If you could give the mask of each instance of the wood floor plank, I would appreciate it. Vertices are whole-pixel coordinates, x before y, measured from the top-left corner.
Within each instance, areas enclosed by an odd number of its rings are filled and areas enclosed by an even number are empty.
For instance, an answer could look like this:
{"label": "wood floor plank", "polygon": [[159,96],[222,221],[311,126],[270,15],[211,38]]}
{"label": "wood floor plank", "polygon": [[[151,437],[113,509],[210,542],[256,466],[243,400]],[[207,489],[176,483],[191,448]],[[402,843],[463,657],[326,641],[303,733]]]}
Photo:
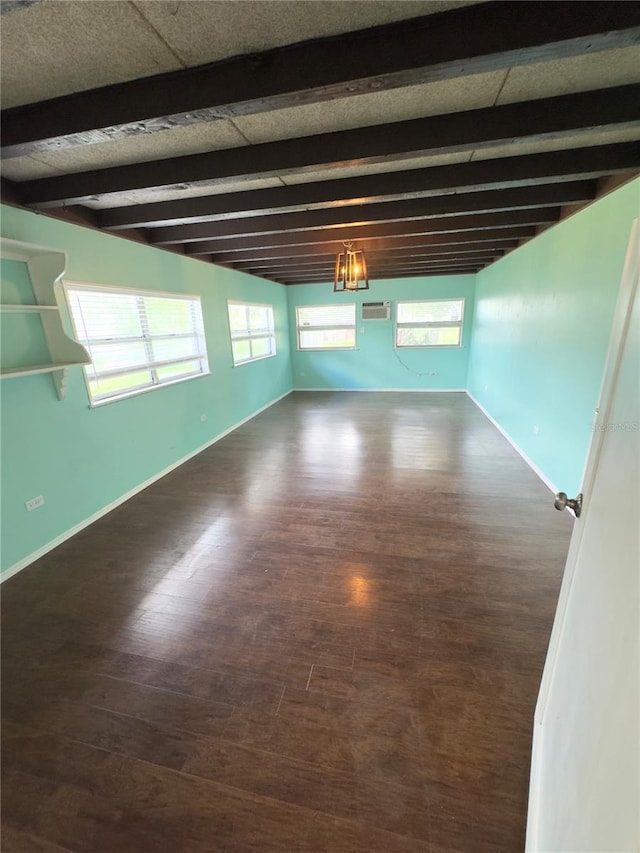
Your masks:
{"label": "wood floor plank", "polygon": [[105,853],[167,849],[192,853],[263,851],[514,853],[523,849],[532,716],[571,530],[569,515],[554,513],[548,490],[464,394],[367,394],[294,393],[37,561],[3,585],[3,844],[10,853]]}

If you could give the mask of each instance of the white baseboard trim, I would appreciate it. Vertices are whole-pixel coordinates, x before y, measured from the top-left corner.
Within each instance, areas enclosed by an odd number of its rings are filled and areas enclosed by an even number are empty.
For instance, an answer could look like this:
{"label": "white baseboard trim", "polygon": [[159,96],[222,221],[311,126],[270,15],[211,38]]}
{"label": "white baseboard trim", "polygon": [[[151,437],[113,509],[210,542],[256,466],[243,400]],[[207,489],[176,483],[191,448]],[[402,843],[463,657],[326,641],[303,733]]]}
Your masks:
{"label": "white baseboard trim", "polygon": [[293,388],[293,392],[329,392],[327,393],[340,392],[369,393],[387,393],[391,392],[398,393],[466,393],[466,389],[462,388],[413,389],[401,388],[328,388]]}
{"label": "white baseboard trim", "polygon": [[554,495],[560,490],[550,481],[542,471],[518,445],[505,430],[475,397],[466,389],[466,393],[469,398],[476,406],[498,430],[532,470]]}
{"label": "white baseboard trim", "polygon": [[44,545],[38,549],[0,573],[0,584],[16,574],[41,557],[146,488],[223,438],[292,393],[291,389],[273,400],[217,435],[213,438],[144,481]]}

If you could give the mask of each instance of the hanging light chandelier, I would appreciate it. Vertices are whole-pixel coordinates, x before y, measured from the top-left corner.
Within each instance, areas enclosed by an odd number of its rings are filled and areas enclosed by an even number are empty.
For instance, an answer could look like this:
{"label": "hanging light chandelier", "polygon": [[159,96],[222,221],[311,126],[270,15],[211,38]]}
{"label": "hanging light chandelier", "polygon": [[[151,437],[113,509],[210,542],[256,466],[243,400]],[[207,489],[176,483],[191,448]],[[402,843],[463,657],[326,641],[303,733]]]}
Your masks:
{"label": "hanging light chandelier", "polygon": [[369,283],[365,256],[363,250],[354,250],[352,242],[344,242],[344,251],[337,253],[334,280],[334,292],[369,290]]}

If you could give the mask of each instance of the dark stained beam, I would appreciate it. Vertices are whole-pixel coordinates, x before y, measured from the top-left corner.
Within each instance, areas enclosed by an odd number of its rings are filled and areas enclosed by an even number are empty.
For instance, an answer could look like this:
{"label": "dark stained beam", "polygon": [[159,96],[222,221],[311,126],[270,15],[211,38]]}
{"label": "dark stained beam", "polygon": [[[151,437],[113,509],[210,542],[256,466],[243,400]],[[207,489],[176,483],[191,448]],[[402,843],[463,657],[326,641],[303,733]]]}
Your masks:
{"label": "dark stained beam", "polygon": [[[476,266],[483,263],[489,263],[496,259],[498,255],[482,255],[463,259],[457,258],[444,258],[438,261],[429,258],[419,259],[408,259],[380,258],[370,261],[367,265],[370,272],[381,269],[422,268],[439,268],[455,266],[457,267]],[[270,275],[284,275],[290,272],[292,275],[309,276],[316,274],[325,274],[333,276],[334,272],[333,264],[322,265],[322,266],[306,268],[284,266],[280,268],[266,270],[245,266],[237,269],[259,275],[265,274]]]}
{"label": "dark stained beam", "polygon": [[[377,255],[367,254],[367,261],[368,267],[375,268],[376,263],[397,266],[416,266],[426,264],[436,265],[441,264],[450,265],[452,261],[466,264],[472,261],[490,261],[502,255],[502,252],[491,251],[493,252],[476,252],[465,255],[448,254],[442,255],[419,255],[407,257],[381,253]],[[235,269],[252,272],[257,274],[270,273],[281,273],[288,270],[302,273],[326,270],[333,274],[335,263],[335,255],[325,261],[317,263],[303,263],[299,261],[288,263],[284,262],[278,265],[266,265],[251,263],[246,263],[235,265]]]}
{"label": "dark stained beam", "polygon": [[[517,246],[517,240],[512,240],[500,246],[494,246],[489,243],[474,243],[468,246],[415,246],[407,248],[367,249],[366,254],[367,258],[391,257],[398,258],[414,258],[427,257],[431,258],[450,257],[462,257],[470,255],[480,255],[495,254]],[[250,263],[255,266],[268,267],[275,267],[286,263],[306,265],[324,263],[335,260],[336,252],[342,250],[341,246],[335,249],[331,254],[317,255],[294,255],[289,257],[271,258],[250,258],[234,262],[238,265]],[[359,242],[357,248],[363,248]]]}
{"label": "dark stained beam", "polygon": [[345,205],[365,202],[370,203],[424,197],[446,193],[510,188],[561,181],[586,180],[640,168],[640,142],[625,143],[480,161],[422,169],[393,172],[256,190],[121,207],[99,212],[101,228],[112,230],[135,227],[157,227],[226,219],[238,215],[260,215]]}
{"label": "dark stained beam", "polygon": [[261,177],[277,176],[370,163],[382,163],[422,155],[482,148],[499,144],[560,138],[582,131],[640,124],[640,83],[625,86],[393,123],[298,138],[66,175],[22,182],[21,189],[26,204],[43,208],[100,198],[114,203],[132,190],[221,185],[230,180],[235,182]]}
{"label": "dark stained beam", "polygon": [[0,15],[4,15],[36,5],[44,1],[42,0],[3,0],[0,3]]}
{"label": "dark stained beam", "polygon": [[249,114],[445,79],[640,43],[640,10],[635,3],[597,2],[555,2],[552,15],[546,2],[491,2],[337,36],[279,48],[262,53],[235,57],[218,63],[127,82],[3,111],[3,157],[24,155],[125,138],[204,121]]}
{"label": "dark stained beam", "polygon": [[477,232],[482,230],[511,229],[518,226],[536,226],[553,224],[559,221],[561,207],[532,208],[487,214],[475,214],[398,222],[390,222],[360,225],[350,225],[339,228],[330,228],[277,234],[251,235],[185,244],[185,255],[210,254],[217,251],[254,250],[260,247],[285,247],[367,239],[408,237],[422,235],[439,237],[446,235],[455,236],[459,232]]}
{"label": "dark stained beam", "polygon": [[[470,244],[472,248],[489,247],[511,247],[517,245],[517,241],[536,236],[535,226],[521,226],[521,227],[481,230],[474,232],[466,231],[459,233],[435,234],[413,234],[408,236],[386,237],[359,240],[357,246],[365,251],[407,250],[422,249],[433,247],[434,251],[453,251],[457,246],[462,251],[466,250],[466,245]],[[335,255],[342,247],[342,242],[338,240],[328,242],[304,245],[254,247],[214,253],[202,251],[202,243],[186,244],[187,254],[209,254],[212,262],[222,264],[254,260],[277,260],[289,257],[312,257],[318,255]]]}
{"label": "dark stained beam", "polygon": [[343,208],[329,208],[300,212],[243,218],[153,229],[149,232],[150,243],[164,245],[252,234],[265,234],[357,224],[438,217],[468,213],[482,213],[554,205],[572,204],[593,199],[597,189],[595,181],[583,181],[526,187],[513,189],[445,195],[439,197],[350,206]]}
{"label": "dark stained beam", "polygon": [[[489,263],[503,256],[501,252],[487,255],[471,256],[464,258],[455,257],[443,258],[438,262],[434,259],[426,258],[405,259],[387,258],[380,258],[369,262],[368,266],[372,269],[376,269],[378,264],[396,268],[413,267],[417,268],[426,266],[439,267],[455,265],[460,266],[467,266],[472,264]],[[238,266],[233,268],[238,271],[249,272],[256,275],[276,276],[287,274],[307,275],[320,274],[327,275],[332,277],[334,273],[334,263],[317,266],[309,266],[283,265],[282,267],[264,268],[247,265]]]}
{"label": "dark stained beam", "polygon": [[[425,277],[452,275],[472,275],[479,271],[483,266],[467,268],[454,267],[435,270],[417,270],[395,271],[381,270],[378,274],[369,276],[370,281],[412,277],[420,278]],[[271,279],[283,284],[310,284],[317,283],[330,285],[333,281],[333,277],[321,279],[310,279],[295,277],[282,277],[275,279]]]}

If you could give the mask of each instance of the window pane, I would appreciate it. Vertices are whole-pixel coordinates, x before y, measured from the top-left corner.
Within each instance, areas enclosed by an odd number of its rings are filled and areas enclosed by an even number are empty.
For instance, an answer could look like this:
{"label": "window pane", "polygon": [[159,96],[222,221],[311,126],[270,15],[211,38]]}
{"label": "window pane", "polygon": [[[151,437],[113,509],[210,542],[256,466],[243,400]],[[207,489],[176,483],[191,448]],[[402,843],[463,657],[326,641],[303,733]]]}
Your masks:
{"label": "window pane", "polygon": [[167,381],[186,375],[202,372],[199,360],[194,361],[185,362],[175,365],[171,365],[157,368],[157,375],[159,380],[163,381]]}
{"label": "window pane", "polygon": [[193,301],[184,298],[180,299],[157,297],[143,297],[146,311],[149,333],[153,335],[188,333],[194,329],[194,321],[192,309]]}
{"label": "window pane", "polygon": [[248,327],[246,306],[229,303],[228,307],[230,326],[232,332],[248,332]]}
{"label": "window pane", "polygon": [[271,354],[271,338],[254,338],[251,342],[252,357],[262,357]]}
{"label": "window pane", "polygon": [[311,330],[300,329],[299,334],[300,349],[345,348],[351,348],[355,347],[355,328],[349,329]]}
{"label": "window pane", "polygon": [[153,358],[154,361],[166,361],[174,359],[178,359],[198,354],[197,342],[195,338],[181,338],[167,339],[153,340],[152,344]]}
{"label": "window pane", "polygon": [[96,292],[84,291],[70,291],[72,311],[79,339],[83,341],[128,337],[140,337],[142,333],[136,297],[130,294],[121,294],[102,291]]}
{"label": "window pane", "polygon": [[298,327],[315,326],[347,326],[355,323],[355,302],[343,305],[301,306],[296,307],[297,315]]}
{"label": "window pane", "polygon": [[235,363],[249,359],[251,358],[250,343],[246,338],[245,340],[233,341],[232,344],[233,358]]}
{"label": "window pane", "polygon": [[397,302],[397,323],[426,322],[449,322],[461,320],[464,300],[453,300],[449,301]]}
{"label": "window pane", "polygon": [[149,370],[143,370],[121,375],[89,380],[89,384],[91,395],[93,399],[101,398],[152,385],[152,378]]}
{"label": "window pane", "polygon": [[88,367],[88,372],[99,373],[131,367],[136,367],[145,365],[147,361],[145,344],[141,341],[139,342],[100,344],[89,345],[93,364]]}
{"label": "window pane", "polygon": [[460,327],[408,327],[408,328],[397,328],[397,346],[457,346],[460,342]]}
{"label": "window pane", "polygon": [[269,314],[269,309],[265,306],[249,306],[249,312],[250,328],[257,331],[270,329]]}

